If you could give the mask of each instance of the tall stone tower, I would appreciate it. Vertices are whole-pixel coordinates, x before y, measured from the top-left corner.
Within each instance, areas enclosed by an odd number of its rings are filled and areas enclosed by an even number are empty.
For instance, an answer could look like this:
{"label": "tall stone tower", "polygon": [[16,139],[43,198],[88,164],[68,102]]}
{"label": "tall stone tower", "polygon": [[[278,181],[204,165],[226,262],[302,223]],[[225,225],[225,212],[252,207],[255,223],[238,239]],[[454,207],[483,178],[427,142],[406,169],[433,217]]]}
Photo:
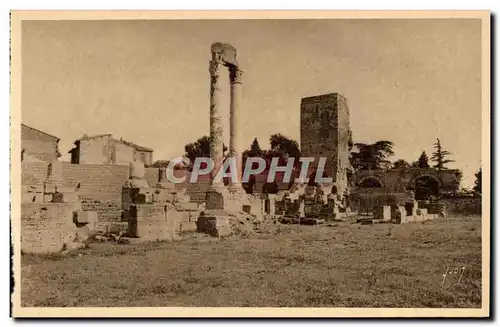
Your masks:
{"label": "tall stone tower", "polygon": [[347,99],[343,96],[337,93],[333,93],[322,95],[302,98],[301,103],[301,134],[300,138],[301,154],[304,157],[314,157],[315,161],[311,166],[310,171],[315,171],[320,157],[326,157],[324,176],[332,177],[339,193],[342,194],[346,189],[348,185],[348,175],[351,169],[349,161],[349,152],[352,145],[352,135],[350,127],[349,109],[347,103]]}

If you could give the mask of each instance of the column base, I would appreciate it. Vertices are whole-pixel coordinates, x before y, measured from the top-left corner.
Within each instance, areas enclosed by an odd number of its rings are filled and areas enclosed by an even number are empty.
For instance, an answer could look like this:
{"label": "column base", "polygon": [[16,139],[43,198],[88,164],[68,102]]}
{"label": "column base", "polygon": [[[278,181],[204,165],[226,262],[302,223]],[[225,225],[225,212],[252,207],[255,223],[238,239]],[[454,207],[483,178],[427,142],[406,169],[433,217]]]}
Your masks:
{"label": "column base", "polygon": [[228,190],[232,193],[242,193],[246,194],[246,192],[243,187],[241,183],[231,183],[228,188]]}

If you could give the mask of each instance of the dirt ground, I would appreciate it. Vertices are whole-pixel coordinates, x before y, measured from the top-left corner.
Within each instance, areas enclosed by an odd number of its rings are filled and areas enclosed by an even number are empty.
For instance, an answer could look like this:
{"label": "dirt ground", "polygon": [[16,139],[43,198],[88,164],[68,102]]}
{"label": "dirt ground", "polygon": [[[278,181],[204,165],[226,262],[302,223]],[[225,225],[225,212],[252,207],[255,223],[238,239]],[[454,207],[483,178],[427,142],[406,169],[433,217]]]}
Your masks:
{"label": "dirt ground", "polygon": [[254,307],[443,307],[481,308],[481,217],[456,217],[401,225],[387,224],[365,225],[349,223],[339,223],[329,226],[279,225],[248,238],[235,237],[221,240],[196,233],[184,236],[180,241],[131,245],[109,244],[92,244],[90,248],[67,256],[56,255],[46,256],[26,255],[22,256],[22,305],[59,307],[82,306],[231,306]]}

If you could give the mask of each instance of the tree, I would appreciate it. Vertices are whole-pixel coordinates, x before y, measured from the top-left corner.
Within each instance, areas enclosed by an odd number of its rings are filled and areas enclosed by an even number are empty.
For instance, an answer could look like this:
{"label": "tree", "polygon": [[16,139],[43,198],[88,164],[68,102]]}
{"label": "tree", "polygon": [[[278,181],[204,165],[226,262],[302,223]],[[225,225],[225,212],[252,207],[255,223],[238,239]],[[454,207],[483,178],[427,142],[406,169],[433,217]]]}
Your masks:
{"label": "tree", "polygon": [[[271,135],[270,140],[270,150],[262,150],[257,138],[254,139],[249,149],[245,150],[242,155],[242,162],[243,170],[246,165],[247,158],[256,157],[263,158],[266,162],[266,169],[269,169],[272,158],[278,158],[278,165],[282,166],[286,165],[288,158],[295,158],[294,163],[294,168],[299,167],[300,165],[299,159],[301,155],[298,142],[279,133]],[[250,176],[249,180],[245,187],[247,189],[247,193],[251,193],[255,183],[255,177]],[[257,168],[258,163],[254,163],[253,168]],[[292,172],[292,181],[294,176]]]}
{"label": "tree", "polygon": [[278,133],[271,135],[270,140],[270,149],[263,152],[263,156],[267,163],[266,167],[269,168],[272,158],[278,158],[278,165],[286,165],[289,158],[295,158],[294,163],[294,167],[300,166],[299,159],[301,155],[298,142],[283,135]]}
{"label": "tree", "polygon": [[[184,156],[190,160],[190,166],[192,167],[196,158],[200,157],[204,157],[209,158],[210,156],[210,142],[211,140],[210,136],[203,136],[194,142],[188,144],[184,147],[185,151],[185,155]],[[227,147],[223,144],[223,152],[226,153]]]}
{"label": "tree", "polygon": [[417,168],[425,169],[430,167],[428,160],[429,161],[427,154],[426,154],[424,150],[418,159],[417,162]]}
{"label": "tree", "polygon": [[261,156],[263,152],[262,149],[261,149],[257,138],[254,138],[254,139],[250,147],[249,155],[250,154],[253,156]]}
{"label": "tree", "polygon": [[271,147],[270,152],[273,154],[277,154],[281,157],[290,157],[299,158],[301,154],[299,149],[299,145],[297,141],[293,140],[282,135],[280,133],[271,135],[270,140],[270,145]]}
{"label": "tree", "polygon": [[265,152],[261,149],[258,141],[255,137],[249,149],[245,150],[242,155],[243,157],[243,163],[245,163],[247,158],[252,157],[263,157]]}
{"label": "tree", "polygon": [[[242,164],[243,170],[245,166],[246,168],[246,162],[248,158],[252,158],[256,157],[263,158],[265,157],[265,152],[267,152],[261,149],[258,141],[255,137],[249,149],[245,150],[242,155]],[[250,179],[248,184],[250,188],[251,186],[253,191],[253,186],[255,182],[255,181]],[[253,168],[257,168],[257,163],[254,163],[252,167]],[[247,192],[250,193],[252,192]]]}
{"label": "tree", "polygon": [[399,169],[410,168],[411,166],[406,160],[402,159],[398,159],[392,164],[392,168],[395,169]]}
{"label": "tree", "polygon": [[373,170],[389,168],[390,161],[386,159],[394,154],[393,147],[394,145],[392,141],[382,140],[372,144],[357,143],[353,145],[357,151],[355,152],[351,152],[351,156],[350,159],[352,167],[359,170],[369,169]]}
{"label": "tree", "polygon": [[448,151],[442,149],[441,143],[439,138],[438,137],[436,143],[434,143],[435,152],[433,153],[431,157],[431,161],[435,162],[435,164],[433,167],[439,169],[437,170],[442,170],[447,169],[445,165],[448,163],[454,162],[454,160],[448,159],[445,158],[453,154],[452,153]]}
{"label": "tree", "polygon": [[151,167],[156,168],[164,168],[168,167],[169,163],[169,160],[156,160],[151,166]]}
{"label": "tree", "polygon": [[477,173],[475,173],[475,177],[476,179],[474,183],[473,191],[479,194],[483,193],[482,192],[482,170],[481,167]]}

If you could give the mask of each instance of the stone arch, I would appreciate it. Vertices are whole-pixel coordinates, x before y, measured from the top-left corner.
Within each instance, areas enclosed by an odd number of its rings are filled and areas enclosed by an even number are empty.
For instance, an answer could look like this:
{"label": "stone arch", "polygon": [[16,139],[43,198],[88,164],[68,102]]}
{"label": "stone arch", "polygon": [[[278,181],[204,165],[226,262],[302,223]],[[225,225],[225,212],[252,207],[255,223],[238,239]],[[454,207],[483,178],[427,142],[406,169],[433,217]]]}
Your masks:
{"label": "stone arch", "polygon": [[441,188],[443,184],[439,177],[434,174],[430,173],[420,173],[422,174],[417,174],[414,176],[412,178],[409,184],[408,185],[409,188],[414,188],[417,180],[424,178],[429,178],[436,181],[438,184],[440,188]]}
{"label": "stone arch", "polygon": [[364,188],[383,188],[384,184],[383,180],[379,177],[374,175],[368,175],[360,178],[357,183],[359,187]]}
{"label": "stone arch", "polygon": [[433,174],[419,174],[413,178],[408,187],[415,192],[415,198],[418,200],[427,200],[433,196],[438,196],[440,191],[442,187],[442,181],[438,177]]}

